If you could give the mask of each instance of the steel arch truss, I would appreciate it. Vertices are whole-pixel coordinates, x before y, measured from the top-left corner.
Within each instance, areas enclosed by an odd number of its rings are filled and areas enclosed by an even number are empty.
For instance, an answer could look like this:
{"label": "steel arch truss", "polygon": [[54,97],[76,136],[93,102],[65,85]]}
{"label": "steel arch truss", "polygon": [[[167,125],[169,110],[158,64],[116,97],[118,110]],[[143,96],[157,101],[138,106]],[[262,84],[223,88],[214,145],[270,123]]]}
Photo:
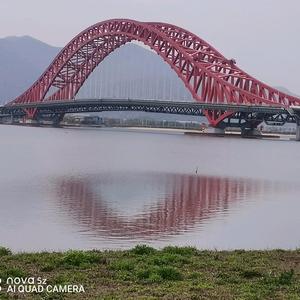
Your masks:
{"label": "steel arch truss", "polygon": [[[283,107],[287,108],[292,105],[300,105],[300,99],[287,95],[260,82],[237,67],[233,59],[228,60],[210,45],[200,38],[188,31],[171,24],[144,22],[122,19],[114,19],[95,24],[78,34],[57,56],[48,68],[30,88],[8,105],[59,100],[73,99],[85,81],[102,60],[117,48],[131,41],[136,40],[144,43],[159,54],[171,67],[182,80],[197,102],[206,103],[248,105],[267,105]],[[207,111],[206,115],[213,126],[217,126],[222,121],[230,116],[233,112],[229,110],[220,112]],[[30,110],[28,116],[33,116],[35,112]]]}

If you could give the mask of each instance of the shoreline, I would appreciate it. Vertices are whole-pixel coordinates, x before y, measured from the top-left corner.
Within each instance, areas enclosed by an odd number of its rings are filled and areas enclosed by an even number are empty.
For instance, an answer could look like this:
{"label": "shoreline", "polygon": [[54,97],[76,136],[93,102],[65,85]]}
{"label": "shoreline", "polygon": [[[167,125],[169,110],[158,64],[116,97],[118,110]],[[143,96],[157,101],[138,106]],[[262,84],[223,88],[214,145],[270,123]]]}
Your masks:
{"label": "shoreline", "polygon": [[204,136],[219,137],[232,137],[236,138],[257,139],[272,139],[290,141],[294,140],[295,136],[293,134],[273,133],[266,133],[262,132],[261,135],[255,136],[249,136],[243,137],[240,132],[231,131],[229,130],[224,133],[217,133],[209,132],[205,130],[188,129],[178,128],[170,128],[148,127],[104,127],[96,125],[97,126],[92,126],[62,125],[62,128],[98,128],[104,130],[115,130],[133,132],[157,133],[177,134],[194,135]]}
{"label": "shoreline", "polygon": [[[300,250],[242,250],[222,251],[200,250],[190,247],[166,247],[159,250],[143,245],[139,245],[130,250],[100,251],[79,251],[27,253],[20,253],[12,254],[10,250],[0,247],[0,278],[2,278],[0,299],[14,299],[21,297],[25,299],[163,299],[299,299],[300,273]],[[17,289],[23,285],[15,283],[20,279],[27,280],[31,278],[32,284],[31,289],[38,280],[43,280],[44,286],[40,286],[40,292],[19,293]],[[7,292],[10,283],[16,287],[15,291]],[[52,287],[50,292],[46,290],[46,285]]]}
{"label": "shoreline", "polygon": [[120,126],[110,127],[106,127],[99,125],[82,125],[62,124],[58,126],[54,126],[49,124],[24,124],[20,123],[16,124],[0,123],[0,125],[14,126],[29,127],[35,127],[58,128],[77,128],[92,129],[111,130],[115,130],[133,132],[158,133],[175,134],[198,135],[202,136],[221,137],[232,137],[236,138],[257,139],[273,139],[277,140],[292,141],[296,139],[295,135],[288,133],[271,133],[263,132],[259,135],[247,136],[242,136],[239,131],[232,131],[228,130],[223,133],[219,133],[209,132],[210,127],[208,130],[202,130],[195,129],[173,128],[147,127],[124,127]]}

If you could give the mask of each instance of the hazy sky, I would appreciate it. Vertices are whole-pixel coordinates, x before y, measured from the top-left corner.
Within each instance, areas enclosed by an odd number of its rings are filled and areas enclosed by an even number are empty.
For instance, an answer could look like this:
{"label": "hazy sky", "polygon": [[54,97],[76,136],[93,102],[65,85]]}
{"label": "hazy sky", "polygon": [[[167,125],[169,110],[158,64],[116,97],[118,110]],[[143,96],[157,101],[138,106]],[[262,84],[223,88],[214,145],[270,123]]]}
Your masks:
{"label": "hazy sky", "polygon": [[206,40],[229,58],[235,58],[239,66],[249,73],[274,86],[283,86],[300,95],[300,62],[298,58],[300,51],[300,0],[208,0],[110,0],[106,1],[96,0],[0,0],[0,37],[15,35],[30,35],[54,46],[63,46],[79,32],[89,26],[97,22],[112,18],[130,18],[145,21],[162,21],[176,24],[193,32]]}

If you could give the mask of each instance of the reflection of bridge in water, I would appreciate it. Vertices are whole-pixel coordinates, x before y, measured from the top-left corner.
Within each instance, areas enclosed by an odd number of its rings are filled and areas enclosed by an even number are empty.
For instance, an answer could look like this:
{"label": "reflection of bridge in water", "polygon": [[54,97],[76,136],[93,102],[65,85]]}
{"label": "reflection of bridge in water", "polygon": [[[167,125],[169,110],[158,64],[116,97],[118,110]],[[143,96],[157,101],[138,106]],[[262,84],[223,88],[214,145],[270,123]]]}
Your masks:
{"label": "reflection of bridge in water", "polygon": [[[236,202],[250,196],[256,196],[266,189],[266,183],[260,181],[188,175],[164,174],[151,174],[136,174],[103,175],[76,179],[64,179],[58,183],[58,195],[62,210],[82,226],[87,228],[89,232],[97,236],[109,236],[117,238],[148,238],[179,233],[190,229],[207,219],[215,217],[219,213],[224,213]],[[136,206],[141,206],[138,212],[130,213],[122,212],[108,199],[112,194],[116,194],[117,202],[122,203],[127,209],[136,210]],[[133,198],[138,199],[139,204],[131,202]],[[130,196],[126,198],[129,192]]]}

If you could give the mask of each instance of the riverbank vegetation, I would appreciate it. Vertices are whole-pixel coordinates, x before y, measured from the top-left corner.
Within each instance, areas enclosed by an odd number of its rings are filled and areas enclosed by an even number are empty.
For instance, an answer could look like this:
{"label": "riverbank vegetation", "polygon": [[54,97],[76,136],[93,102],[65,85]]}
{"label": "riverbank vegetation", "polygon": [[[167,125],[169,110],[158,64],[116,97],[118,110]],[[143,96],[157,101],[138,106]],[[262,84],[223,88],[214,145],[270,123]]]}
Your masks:
{"label": "riverbank vegetation", "polygon": [[[158,250],[142,245],[126,251],[69,251],[62,253],[26,253],[12,254],[10,250],[0,247],[0,277],[2,281],[1,286],[0,299],[144,299],[300,299],[300,250],[290,251],[277,250],[265,251],[202,251],[189,247],[168,247]],[[47,279],[46,285],[80,285],[84,287],[85,293],[61,293],[44,291],[40,293],[25,294],[19,293],[7,293],[7,280],[14,278],[31,278]]]}

